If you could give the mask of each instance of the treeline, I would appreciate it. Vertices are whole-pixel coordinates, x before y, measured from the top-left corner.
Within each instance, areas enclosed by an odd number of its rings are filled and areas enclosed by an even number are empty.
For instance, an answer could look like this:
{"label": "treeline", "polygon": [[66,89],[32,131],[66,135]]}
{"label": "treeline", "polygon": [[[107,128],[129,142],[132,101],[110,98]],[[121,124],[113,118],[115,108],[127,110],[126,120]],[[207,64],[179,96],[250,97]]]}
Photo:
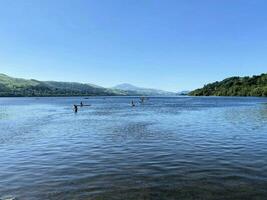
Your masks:
{"label": "treeline", "polygon": [[0,85],[0,96],[3,97],[20,97],[45,96],[97,96],[114,95],[118,95],[115,93],[100,91],[80,90],[63,89],[53,88],[38,86],[28,87],[24,88],[24,87],[9,89],[3,88],[2,89]]}
{"label": "treeline", "polygon": [[266,97],[267,95],[267,74],[262,74],[258,76],[247,77],[249,76],[243,77],[233,77],[225,79],[224,80],[219,82],[217,81],[213,83],[205,85],[203,88],[197,89],[189,93],[189,95],[196,96],[255,96],[262,97],[262,96]]}

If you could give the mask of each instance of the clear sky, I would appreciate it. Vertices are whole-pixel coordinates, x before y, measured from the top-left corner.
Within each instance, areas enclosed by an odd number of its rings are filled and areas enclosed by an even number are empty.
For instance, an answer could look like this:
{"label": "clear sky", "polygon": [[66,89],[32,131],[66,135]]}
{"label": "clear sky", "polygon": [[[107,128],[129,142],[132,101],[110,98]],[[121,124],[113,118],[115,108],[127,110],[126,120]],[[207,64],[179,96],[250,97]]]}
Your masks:
{"label": "clear sky", "polygon": [[267,71],[267,0],[261,0],[11,0],[0,0],[0,73],[5,73],[11,76],[44,80],[75,81],[92,83],[107,87],[126,82],[139,86],[156,88],[174,91],[192,89],[203,86],[203,84],[235,75],[243,76],[263,73]]}

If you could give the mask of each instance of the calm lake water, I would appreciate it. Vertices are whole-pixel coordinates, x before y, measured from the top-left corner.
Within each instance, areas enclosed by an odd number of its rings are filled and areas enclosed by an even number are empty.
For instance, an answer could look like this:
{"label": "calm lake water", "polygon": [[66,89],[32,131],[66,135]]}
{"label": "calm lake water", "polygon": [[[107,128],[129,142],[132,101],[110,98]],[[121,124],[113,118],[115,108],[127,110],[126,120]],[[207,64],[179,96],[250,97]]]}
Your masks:
{"label": "calm lake water", "polygon": [[[115,199],[126,200],[130,199],[137,200],[150,199],[161,200],[183,199],[212,200],[220,199],[267,200],[267,98],[182,97],[170,98],[151,98],[143,104],[137,104],[135,108],[130,106],[130,101],[134,98],[110,97],[93,97],[88,99],[76,98],[0,98],[0,199],[16,199],[20,200],[43,199],[85,199],[106,200]],[[91,107],[82,107],[76,115],[72,109],[72,105],[82,100],[86,104],[91,104]]]}

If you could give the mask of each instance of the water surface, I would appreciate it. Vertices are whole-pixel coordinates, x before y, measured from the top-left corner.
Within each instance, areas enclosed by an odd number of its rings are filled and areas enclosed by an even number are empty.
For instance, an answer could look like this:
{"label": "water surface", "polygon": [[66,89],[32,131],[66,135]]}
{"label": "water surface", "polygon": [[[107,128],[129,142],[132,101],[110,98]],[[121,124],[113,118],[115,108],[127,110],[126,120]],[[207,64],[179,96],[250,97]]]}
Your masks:
{"label": "water surface", "polygon": [[[151,98],[143,104],[139,104],[135,107],[130,107],[130,101],[134,98],[120,97],[94,97],[87,99],[80,97],[71,98],[0,98],[0,199],[6,199],[11,198],[20,200],[51,199],[88,199],[92,200],[105,199],[153,199],[159,200],[170,199],[202,199],[206,200],[223,199],[267,199],[267,98],[186,97],[166,98]],[[80,108],[77,114],[73,112],[72,105],[81,101],[92,106]]]}

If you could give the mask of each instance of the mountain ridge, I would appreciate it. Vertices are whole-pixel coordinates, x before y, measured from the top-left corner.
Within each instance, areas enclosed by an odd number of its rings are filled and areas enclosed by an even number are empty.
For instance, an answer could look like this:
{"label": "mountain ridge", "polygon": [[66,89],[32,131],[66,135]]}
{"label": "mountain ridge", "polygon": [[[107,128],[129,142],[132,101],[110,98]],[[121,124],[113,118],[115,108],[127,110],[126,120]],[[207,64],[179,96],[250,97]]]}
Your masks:
{"label": "mountain ridge", "polygon": [[119,84],[113,87],[112,88],[125,91],[131,92],[144,95],[165,95],[163,96],[170,95],[175,95],[175,93],[170,92],[162,90],[150,88],[146,88],[140,87],[127,83],[121,83],[123,84]]}
{"label": "mountain ridge", "polygon": [[87,83],[72,82],[48,81],[41,81],[34,79],[28,79],[18,78],[12,77],[2,73],[0,73],[0,97],[21,97],[44,96],[137,96],[160,95],[166,95],[171,93],[160,90],[144,88],[137,87],[132,85],[128,84],[128,87],[135,90],[127,90],[126,88],[122,89],[113,87],[114,88],[107,88],[93,84]]}

